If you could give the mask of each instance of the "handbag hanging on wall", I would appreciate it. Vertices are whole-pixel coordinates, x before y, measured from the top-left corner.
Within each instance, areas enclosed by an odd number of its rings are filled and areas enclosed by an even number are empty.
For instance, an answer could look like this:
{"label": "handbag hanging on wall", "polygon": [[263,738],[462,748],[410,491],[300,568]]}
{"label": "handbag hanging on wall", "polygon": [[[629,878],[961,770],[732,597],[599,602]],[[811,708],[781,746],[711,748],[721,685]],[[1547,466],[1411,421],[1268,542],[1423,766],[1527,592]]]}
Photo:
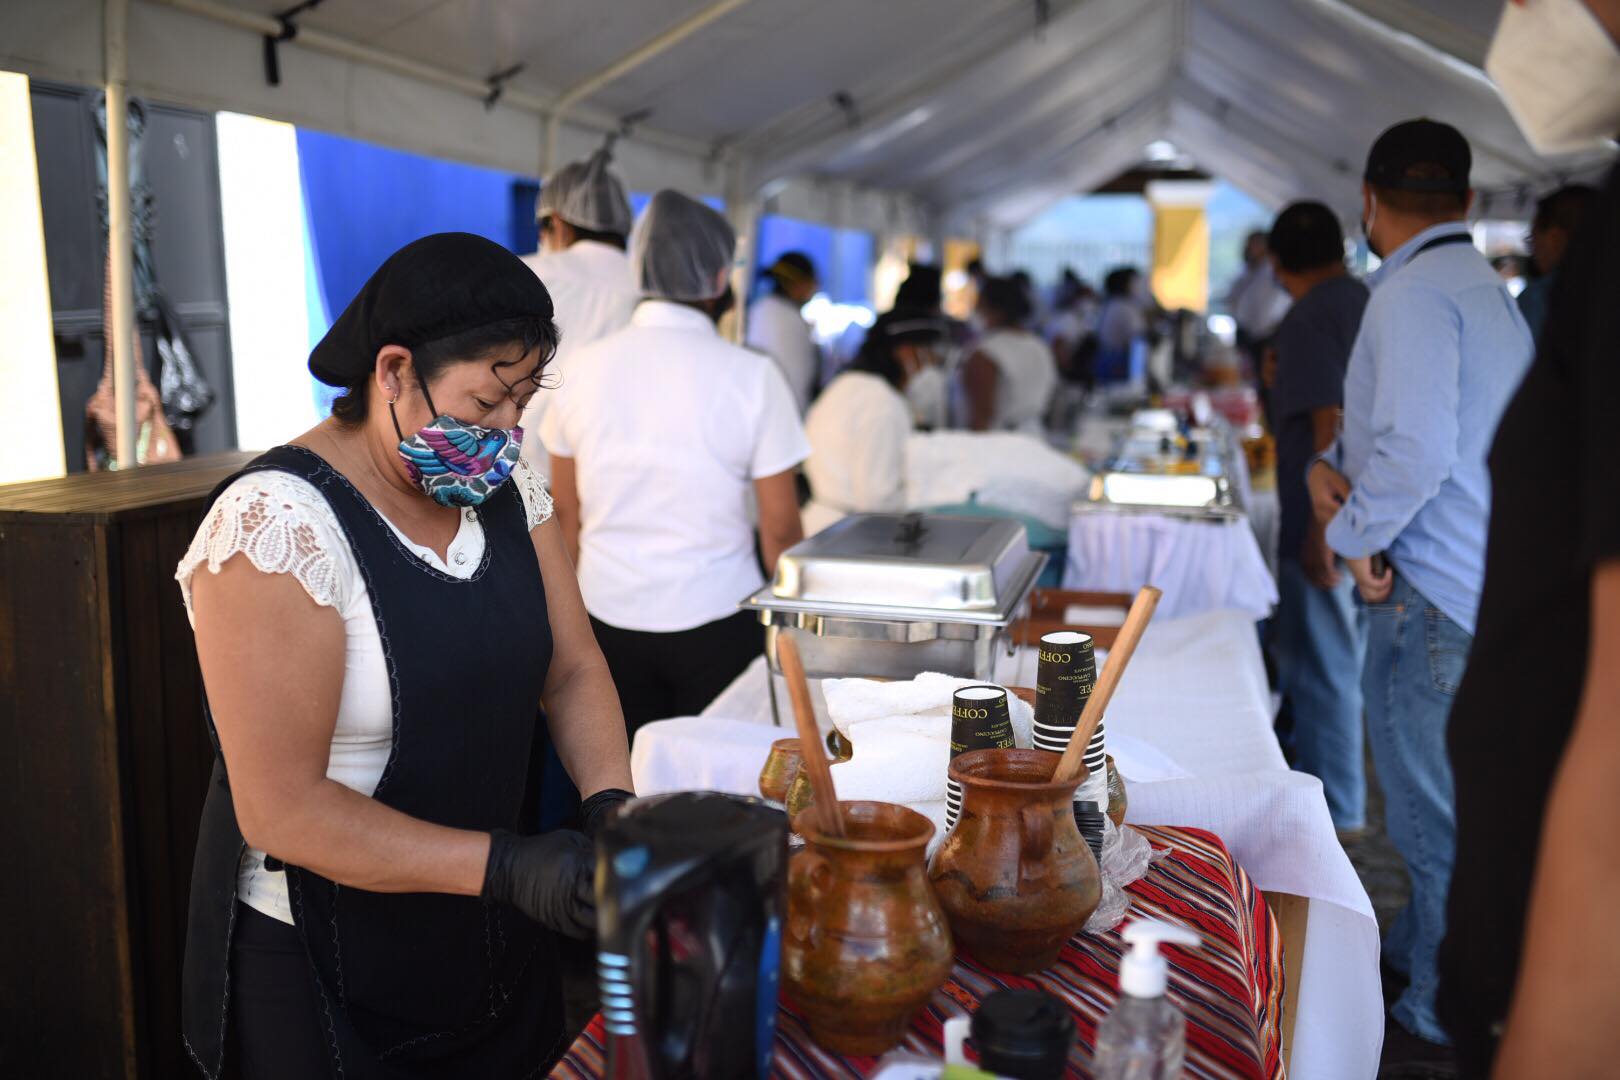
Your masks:
{"label": "handbag hanging on wall", "polygon": [[[215,396],[195,364],[177,313],[158,283],[151,245],[156,224],[155,201],[144,168],[145,105],[137,99],[130,100],[126,119],[129,167],[133,288],[137,326],[133,342],[136,383],[136,465],[179,460],[183,451],[180,433],[189,433],[197,417],[211,405]],[[86,467],[91,471],[121,467],[116,460],[116,414],[113,381],[110,257],[104,270],[104,371],[86,406]],[[109,234],[105,96],[100,95],[94,105],[97,135],[98,199],[104,236]],[[154,385],[144,362],[139,323],[155,319],[160,388]]]}

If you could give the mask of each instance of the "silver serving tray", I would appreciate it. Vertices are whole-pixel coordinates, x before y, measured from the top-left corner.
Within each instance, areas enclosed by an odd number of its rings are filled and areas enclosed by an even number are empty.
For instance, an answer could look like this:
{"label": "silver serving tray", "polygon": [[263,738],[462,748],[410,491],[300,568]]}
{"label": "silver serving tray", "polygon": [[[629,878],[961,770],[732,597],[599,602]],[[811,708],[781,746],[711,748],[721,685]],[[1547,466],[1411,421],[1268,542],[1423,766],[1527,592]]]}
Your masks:
{"label": "silver serving tray", "polygon": [[1168,466],[1182,461],[1173,454],[1167,457],[1161,450],[1162,432],[1148,428],[1134,428],[1121,436],[1113,454],[1093,476],[1086,495],[1073,506],[1077,513],[1122,513],[1149,514],[1223,523],[1241,519],[1245,515],[1230,480],[1230,433],[1219,428],[1200,429],[1193,434],[1198,445],[1197,472],[1169,471]]}
{"label": "silver serving tray", "polygon": [[1078,513],[1127,513],[1150,514],[1219,522],[1239,521],[1244,515],[1233,494],[1230,483],[1224,475],[1150,473],[1126,471],[1104,471],[1094,474],[1086,496],[1075,503],[1073,509]]}
{"label": "silver serving tray", "polygon": [[1012,621],[1045,564],[1046,555],[1029,550],[1024,526],[1010,520],[940,515],[859,514],[848,517],[781,555],[774,580],[741,603],[742,608],[767,613],[822,616],[832,624],[819,633],[849,633],[854,627],[832,628],[841,620],[927,622],[1005,626]]}

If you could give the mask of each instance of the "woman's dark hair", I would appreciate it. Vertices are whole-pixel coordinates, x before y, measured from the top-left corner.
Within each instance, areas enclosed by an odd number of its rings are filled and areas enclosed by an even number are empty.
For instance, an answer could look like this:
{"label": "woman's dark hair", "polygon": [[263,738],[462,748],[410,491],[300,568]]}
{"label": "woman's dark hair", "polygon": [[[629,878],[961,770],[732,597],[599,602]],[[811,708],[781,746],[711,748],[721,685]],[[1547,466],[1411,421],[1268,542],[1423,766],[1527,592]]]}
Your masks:
{"label": "woman's dark hair", "polygon": [[1339,220],[1332,210],[1320,202],[1303,201],[1290,204],[1278,215],[1267,237],[1268,248],[1282,270],[1291,273],[1301,273],[1336,264],[1342,265],[1344,258],[1343,234]]}
{"label": "woman's dark hair", "polygon": [[1140,274],[1136,267],[1122,266],[1111,270],[1104,279],[1104,294],[1108,297],[1129,297],[1133,281]]}
{"label": "woman's dark hair", "polygon": [[903,391],[906,375],[895,353],[896,346],[907,344],[926,344],[938,342],[944,335],[943,323],[934,312],[921,308],[902,309],[898,307],[880,316],[869,330],[850,368],[882,377],[898,391]]}
{"label": "woman's dark hair", "polygon": [[979,295],[979,305],[989,311],[996,313],[1003,324],[1016,327],[1021,326],[1030,318],[1033,310],[1027,291],[1013,277],[992,277],[987,279],[981,287]]}
{"label": "woman's dark hair", "polygon": [[[542,361],[532,375],[522,374],[515,379],[505,379],[510,385],[531,377],[537,382],[555,354],[560,334],[554,320],[528,315],[494,322],[421,344],[410,350],[417,378],[424,384],[432,382],[445,368],[456,364],[489,361],[492,367],[516,366],[526,356],[538,348]],[[365,420],[375,367],[367,367],[332,403],[332,415],[343,425],[354,428]]]}
{"label": "woman's dark hair", "polygon": [[898,288],[894,301],[895,309],[909,309],[939,311],[943,302],[942,272],[938,265],[911,263],[907,277]]}

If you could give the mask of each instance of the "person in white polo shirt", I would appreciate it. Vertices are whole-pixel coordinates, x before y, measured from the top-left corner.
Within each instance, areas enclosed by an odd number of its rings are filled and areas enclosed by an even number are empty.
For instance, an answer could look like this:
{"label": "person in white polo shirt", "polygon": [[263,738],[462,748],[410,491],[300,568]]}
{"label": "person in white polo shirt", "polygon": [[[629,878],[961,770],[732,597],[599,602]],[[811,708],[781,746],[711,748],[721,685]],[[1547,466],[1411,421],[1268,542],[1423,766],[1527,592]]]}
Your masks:
{"label": "person in white polo shirt", "polygon": [[540,433],[552,456],[552,491],[566,544],[575,556],[582,594],[619,693],[630,734],[651,720],[698,713],[763,650],[762,629],[754,616],[738,611],[738,602],[764,583],[750,513],[750,493],[757,502],[760,552],[768,569],[803,535],[793,473],[809,452],[793,395],[774,361],[721,339],[715,324],[734,302],[728,282],[736,240],[733,230],[720,213],[668,189],[655,195],[632,233],[630,259],[641,300],[627,327],[579,350],[571,364],[569,388],[545,414]]}
{"label": "person in white polo shirt", "polygon": [[[537,274],[553,298],[560,338],[556,354],[548,367],[546,382],[556,393],[534,393],[520,423],[527,432],[538,432],[545,410],[568,391],[570,359],[581,347],[627,325],[638,298],[625,248],[633,217],[622,184],[610,169],[611,153],[605,146],[585,161],[566,164],[543,184],[537,207],[540,250],[522,260]],[[521,457],[544,476],[549,472],[545,447],[540,438],[524,441]]]}

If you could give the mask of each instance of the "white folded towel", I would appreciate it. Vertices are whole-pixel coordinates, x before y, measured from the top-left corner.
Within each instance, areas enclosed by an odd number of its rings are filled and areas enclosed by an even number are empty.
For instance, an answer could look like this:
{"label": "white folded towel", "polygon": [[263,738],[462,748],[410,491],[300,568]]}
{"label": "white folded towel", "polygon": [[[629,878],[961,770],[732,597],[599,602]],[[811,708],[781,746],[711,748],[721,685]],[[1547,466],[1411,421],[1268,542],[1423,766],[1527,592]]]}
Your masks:
{"label": "white folded towel", "polygon": [[[854,748],[852,760],[833,765],[832,774],[841,799],[877,799],[907,804],[943,801],[950,754],[952,696],[958,688],[983,682],[936,673],[924,673],[909,681],[883,682],[866,679],[824,679],[822,688],[832,723]],[[1033,710],[1017,696],[1009,693],[1009,711],[1016,746],[1030,747]]]}

